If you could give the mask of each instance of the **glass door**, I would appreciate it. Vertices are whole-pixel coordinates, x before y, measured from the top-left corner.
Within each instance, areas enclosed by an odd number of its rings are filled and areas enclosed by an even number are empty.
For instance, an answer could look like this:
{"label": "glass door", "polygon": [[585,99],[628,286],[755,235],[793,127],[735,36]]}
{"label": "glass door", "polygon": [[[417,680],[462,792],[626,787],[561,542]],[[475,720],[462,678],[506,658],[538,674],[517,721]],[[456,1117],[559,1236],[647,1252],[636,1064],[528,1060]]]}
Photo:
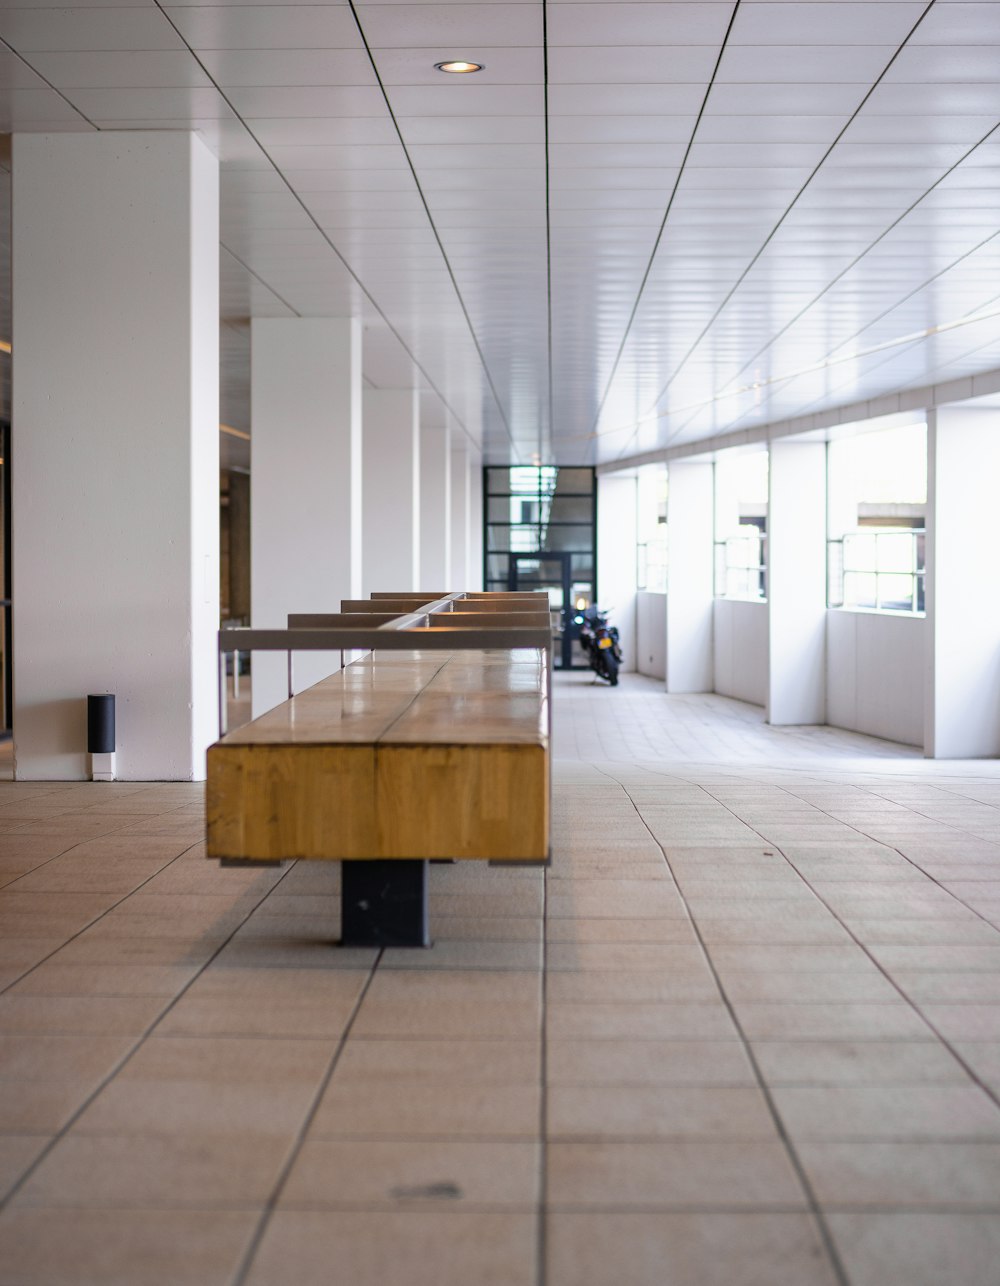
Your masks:
{"label": "glass door", "polygon": [[[512,591],[544,591],[548,594],[554,642],[553,662],[556,669],[570,669],[574,667],[574,646],[579,638],[580,628],[574,618],[592,602],[592,586],[589,580],[584,581],[574,577],[573,555],[563,552],[541,551],[536,554],[513,554],[510,559],[510,576],[508,588]],[[583,653],[578,650],[580,665],[576,668],[582,668]]]}

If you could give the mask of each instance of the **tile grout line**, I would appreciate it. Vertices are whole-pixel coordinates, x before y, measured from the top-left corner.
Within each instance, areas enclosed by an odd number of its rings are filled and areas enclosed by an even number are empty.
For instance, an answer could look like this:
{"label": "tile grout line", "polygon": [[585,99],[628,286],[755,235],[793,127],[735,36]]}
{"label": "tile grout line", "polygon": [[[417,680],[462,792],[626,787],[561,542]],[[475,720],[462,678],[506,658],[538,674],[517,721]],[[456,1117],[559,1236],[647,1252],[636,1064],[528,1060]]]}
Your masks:
{"label": "tile grout line", "polygon": [[675,877],[663,846],[650,829],[626,786],[619,782],[620,787],[660,852],[684,906],[704,957],[718,989],[720,997],[738,1034],[777,1133],[805,1195],[828,1259],[839,1286],[850,1286],[850,1281],[815,1191],[782,1120],[770,1088],[764,1077],[753,1050],[713,961],[696,920],[690,910],[687,899]]}
{"label": "tile grout line", "polygon": [[231,1286],[243,1286],[252,1267],[288,1180],[301,1151],[326,1091],[333,1077],[351,1032],[376,975],[376,971],[384,956],[384,948],[378,948],[376,957],[335,1046],[333,1053],[300,1124],[271,1193],[259,1215],[257,1224],[231,1280]]}
{"label": "tile grout line", "polygon": [[[37,961],[11,982],[0,988],[1,996],[28,977],[42,965],[49,962],[63,949],[91,929],[135,894],[201,843],[201,840],[195,840],[172,858],[167,860],[160,868],[138,884],[75,932],[71,934],[57,947]],[[61,857],[72,850],[74,846],[30,871],[23,874],[19,879],[31,874]],[[7,892],[12,891],[9,885],[4,885],[0,892]],[[85,892],[82,896],[89,896]],[[62,896],[62,894],[55,894],[55,896]]]}
{"label": "tile grout line", "polygon": [[[894,978],[836,910],[831,907],[824,896],[816,891],[809,879],[800,872],[792,860],[786,856],[780,844],[772,844],[768,844],[782,854],[784,860],[795,869],[799,877],[817,899],[886,980],[926,1026],[968,1075],[970,1079],[990,1100],[996,1107],[1000,1109],[1000,1091],[994,1089],[980,1077],[971,1064],[960,1054],[951,1040],[944,1036],[938,1027],[908,995],[905,990]],[[889,850],[897,853],[933,882],[937,883],[899,850],[887,845]],[[992,928],[997,928],[972,908],[967,907]],[[865,833],[855,827],[850,827],[860,835]],[[716,800],[724,807],[729,808],[722,801]],[[960,899],[955,898],[956,902],[964,906]]]}
{"label": "tile grout line", "polygon": [[294,862],[248,911],[247,914],[195,973],[139,1036],[131,1048],[118,1060],[107,1074],[52,1137],[39,1155],[22,1174],[0,1202],[0,1212],[7,1208],[11,1200],[23,1187],[25,1183],[70,1131],[96,1099],[132,1059],[164,1019],[230,943],[236,935],[293,867]]}
{"label": "tile grout line", "polygon": [[547,1034],[548,948],[548,917],[549,865],[542,872],[542,933],[540,1043],[539,1160],[539,1185],[537,1219],[537,1286],[546,1286],[547,1273],[548,1213],[548,1087],[549,1076]]}

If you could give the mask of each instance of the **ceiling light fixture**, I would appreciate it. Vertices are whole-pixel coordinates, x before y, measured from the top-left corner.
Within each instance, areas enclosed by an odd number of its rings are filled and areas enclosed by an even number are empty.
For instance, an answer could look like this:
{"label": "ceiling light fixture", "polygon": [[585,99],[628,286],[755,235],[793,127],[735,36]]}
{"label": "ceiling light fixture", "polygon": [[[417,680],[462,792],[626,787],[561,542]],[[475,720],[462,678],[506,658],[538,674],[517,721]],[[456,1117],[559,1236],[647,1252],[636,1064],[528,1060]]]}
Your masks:
{"label": "ceiling light fixture", "polygon": [[478,72],[484,69],[485,65],[480,63],[462,60],[450,60],[435,64],[435,68],[443,73],[452,74],[468,74]]}

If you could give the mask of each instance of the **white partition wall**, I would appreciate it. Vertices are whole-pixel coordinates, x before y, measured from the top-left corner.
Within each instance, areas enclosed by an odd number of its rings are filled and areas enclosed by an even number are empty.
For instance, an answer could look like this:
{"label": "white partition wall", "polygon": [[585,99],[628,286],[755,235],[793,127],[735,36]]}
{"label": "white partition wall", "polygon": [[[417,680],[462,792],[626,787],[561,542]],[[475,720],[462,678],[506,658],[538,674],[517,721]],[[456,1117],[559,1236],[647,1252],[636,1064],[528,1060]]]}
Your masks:
{"label": "white partition wall", "polygon": [[670,464],[668,498],[669,567],[666,612],[666,688],[668,692],[711,692],[714,687],[713,624],[713,556],[714,526],[713,465],[709,462],[680,462]]}
{"label": "white partition wall", "polygon": [[420,572],[420,463],[419,390],[365,389],[362,396],[363,517],[362,596],[383,591],[419,589]]}
{"label": "white partition wall", "polygon": [[954,758],[1000,755],[1000,596],[996,588],[997,487],[1000,476],[1000,409],[946,406],[928,413],[928,514],[926,564],[927,655],[924,750],[927,757]]}
{"label": "white partition wall", "polygon": [[[289,612],[338,612],[341,600],[361,594],[362,483],[361,422],[361,330],[357,319],[296,319],[255,319],[252,323],[252,387],[251,492],[252,622],[255,627],[284,627]],[[256,654],[253,661],[253,713],[255,717],[286,698],[287,678],[284,654]],[[302,653],[295,661],[296,689],[308,686],[339,666],[339,655]]]}
{"label": "white partition wall", "polygon": [[451,529],[450,534],[452,589],[463,592],[469,588],[470,554],[469,532],[470,528],[469,463],[466,447],[453,445],[451,451]]}
{"label": "white partition wall", "polygon": [[637,550],[636,545],[637,517],[637,481],[635,477],[599,476],[597,508],[597,590],[599,606],[609,611],[609,619],[620,631],[622,654],[622,671],[635,670],[636,640]]}
{"label": "white partition wall", "polygon": [[197,137],[186,132],[112,132],[17,135],[13,150],[13,422],[18,457],[13,472],[13,584],[16,601],[14,734],[17,778],[80,780],[88,775],[85,697],[105,690],[117,695],[117,776],[128,780],[190,780],[204,777],[204,751],[217,734],[216,632],[219,608],[218,339],[218,162]]}
{"label": "white partition wall", "polygon": [[420,544],[419,590],[448,591],[452,585],[451,560],[451,451],[449,430],[445,427],[422,425],[420,431]]}
{"label": "white partition wall", "polygon": [[827,599],[826,576],[826,445],[822,442],[778,441],[771,444],[769,456],[767,571],[769,627],[767,706],[767,721],[776,725],[823,724],[826,718],[826,621]]}
{"label": "white partition wall", "polygon": [[482,459],[480,455],[470,452],[468,479],[469,495],[469,558],[467,572],[467,588],[472,591],[480,591],[484,589],[483,570],[484,490]]}

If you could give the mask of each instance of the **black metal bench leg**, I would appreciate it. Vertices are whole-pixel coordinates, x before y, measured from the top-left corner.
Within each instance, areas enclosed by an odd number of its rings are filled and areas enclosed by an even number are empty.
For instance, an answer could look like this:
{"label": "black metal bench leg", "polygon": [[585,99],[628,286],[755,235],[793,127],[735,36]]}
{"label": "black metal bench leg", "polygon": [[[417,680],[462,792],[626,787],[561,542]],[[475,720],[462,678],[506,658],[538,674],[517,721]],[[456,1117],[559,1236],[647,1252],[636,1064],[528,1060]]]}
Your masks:
{"label": "black metal bench leg", "polygon": [[430,945],[427,887],[427,860],[351,860],[342,862],[342,944],[346,946],[389,946],[426,947]]}

